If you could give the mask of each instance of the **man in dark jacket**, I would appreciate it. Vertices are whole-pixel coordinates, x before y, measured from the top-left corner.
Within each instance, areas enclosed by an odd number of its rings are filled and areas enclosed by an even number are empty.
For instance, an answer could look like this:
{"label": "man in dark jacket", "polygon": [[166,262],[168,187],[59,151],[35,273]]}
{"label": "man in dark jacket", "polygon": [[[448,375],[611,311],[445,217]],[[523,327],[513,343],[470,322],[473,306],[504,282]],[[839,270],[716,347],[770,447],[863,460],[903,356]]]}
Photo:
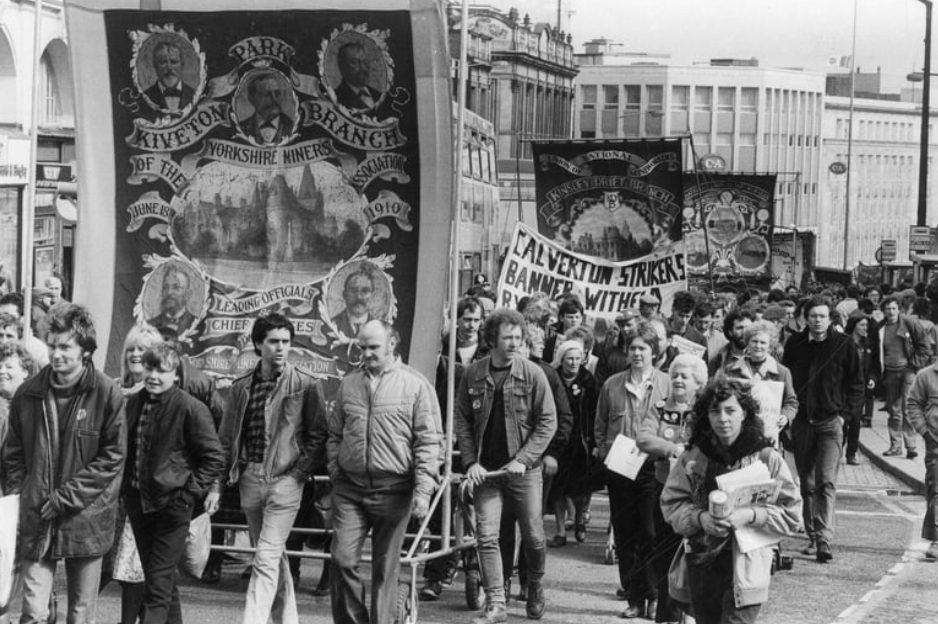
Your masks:
{"label": "man in dark jacket", "polygon": [[864,380],[858,354],[850,338],[831,328],[831,303],[826,297],[816,296],[806,301],[802,307],[807,323],[806,331],[791,336],[785,346],[783,363],[791,371],[793,384],[799,403],[798,412],[792,427],[795,460],[803,498],[805,528],[811,541],[803,553],[816,554],[818,563],[826,563],[832,559],[833,528],[837,473],[843,445],[843,427],[845,419],[856,413],[863,401]]}
{"label": "man in dark jacket", "polygon": [[[219,433],[225,457],[225,475],[229,485],[237,484],[252,541],[256,546],[251,577],[247,592],[243,622],[249,624],[266,622],[272,617],[274,622],[297,622],[298,618],[293,584],[285,551],[285,545],[301,503],[304,486],[316,467],[325,462],[325,442],[328,434],[324,399],[319,381],[289,363],[288,356],[295,333],[294,325],[280,313],[273,313],[256,319],[252,329],[252,343],[260,360],[254,370],[232,382],[231,408],[226,412]],[[212,513],[219,507],[220,483],[216,483],[205,505],[207,512]]]}
{"label": "man in dark jacket", "polygon": [[69,599],[67,621],[76,624],[94,623],[102,557],[113,545],[115,518],[125,450],[125,418],[122,393],[115,382],[92,367],[91,356],[97,346],[95,329],[89,312],[82,306],[67,303],[50,313],[47,341],[51,363],[20,388],[11,405],[10,429],[4,457],[10,493],[21,494],[18,550],[22,563],[24,599],[21,623],[46,622],[57,561],[65,560]]}
{"label": "man in dark jacket", "polygon": [[[157,344],[143,354],[143,363],[146,370],[144,390],[130,396],[127,405],[128,445],[123,489],[125,503],[146,578],[146,589],[143,617],[144,624],[164,624],[167,620],[182,621],[175,572],[182,556],[195,503],[204,496],[223,468],[223,455],[209,408],[177,386],[180,357],[169,344]],[[169,619],[170,609],[177,615]]]}

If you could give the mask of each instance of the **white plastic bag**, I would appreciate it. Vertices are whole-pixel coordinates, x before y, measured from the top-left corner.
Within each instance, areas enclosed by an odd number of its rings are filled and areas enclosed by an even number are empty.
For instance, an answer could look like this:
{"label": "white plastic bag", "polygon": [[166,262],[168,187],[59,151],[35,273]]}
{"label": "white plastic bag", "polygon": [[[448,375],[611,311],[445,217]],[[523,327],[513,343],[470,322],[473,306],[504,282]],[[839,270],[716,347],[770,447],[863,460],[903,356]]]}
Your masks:
{"label": "white plastic bag", "polygon": [[191,520],[184,552],[179,564],[179,571],[195,579],[200,579],[207,564],[211,549],[211,518],[209,514],[204,513]]}
{"label": "white plastic bag", "polygon": [[11,599],[15,576],[15,569],[17,530],[19,514],[19,495],[11,495],[0,498],[0,609],[7,608]]}

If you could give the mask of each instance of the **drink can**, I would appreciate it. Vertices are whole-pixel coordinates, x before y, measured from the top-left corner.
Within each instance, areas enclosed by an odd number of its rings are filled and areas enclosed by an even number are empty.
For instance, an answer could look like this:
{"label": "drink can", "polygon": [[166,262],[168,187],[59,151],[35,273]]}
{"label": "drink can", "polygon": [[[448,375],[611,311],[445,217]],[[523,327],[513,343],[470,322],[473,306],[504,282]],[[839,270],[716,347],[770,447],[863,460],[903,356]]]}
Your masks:
{"label": "drink can", "polygon": [[729,511],[728,505],[729,503],[728,495],[724,492],[720,490],[712,490],[709,495],[709,512],[713,518],[722,518],[728,515]]}

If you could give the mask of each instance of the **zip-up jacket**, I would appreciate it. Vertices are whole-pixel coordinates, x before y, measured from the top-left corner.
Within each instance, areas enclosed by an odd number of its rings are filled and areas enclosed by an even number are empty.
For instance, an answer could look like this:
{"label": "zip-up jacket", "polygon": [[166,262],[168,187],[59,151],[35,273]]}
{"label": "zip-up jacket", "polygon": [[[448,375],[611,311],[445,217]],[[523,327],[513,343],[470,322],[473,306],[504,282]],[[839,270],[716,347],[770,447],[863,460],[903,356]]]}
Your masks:
{"label": "zip-up jacket", "polygon": [[[54,417],[50,366],[44,367],[37,376],[23,383],[13,398],[10,415],[10,429],[4,452],[4,463],[7,468],[8,494],[20,494],[19,540],[18,552],[25,560],[40,560],[47,552],[54,558],[103,556],[112,546],[122,471],[125,456],[126,426],[123,396],[118,384],[98,371],[88,362],[69,410]],[[56,515],[50,521],[42,520],[40,513],[46,500],[51,503]]]}
{"label": "zip-up jacket", "polygon": [[[143,511],[147,513],[161,509],[181,491],[195,500],[202,496],[223,470],[224,458],[209,410],[204,404],[179,388],[172,388],[156,398],[157,403],[151,415],[149,452],[144,459],[144,467],[139,490]],[[127,398],[128,460],[125,465],[124,490],[130,490],[138,452],[136,438],[142,412],[149,393],[145,389]]]}
{"label": "zip-up jacket", "polygon": [[[902,346],[904,355],[910,367],[913,371],[921,370],[930,364],[932,355],[930,342],[923,326],[916,320],[900,314],[897,323],[898,323],[896,335]],[[884,321],[877,329],[879,362],[881,367],[885,370],[884,341],[886,322]]]}
{"label": "zip-up jacket", "polygon": [[[325,448],[327,433],[327,420],[326,409],[319,381],[309,374],[287,363],[273,390],[267,398],[264,411],[268,443],[264,458],[265,477],[271,479],[290,474],[301,481],[306,481],[316,468],[325,462]],[[241,434],[250,394],[253,370],[233,381],[231,399],[232,407],[223,418],[219,436],[226,459],[225,465],[228,484],[233,485],[238,482],[245,460],[241,456]],[[218,491],[222,485],[217,481],[213,486]]]}
{"label": "zip-up jacket", "polygon": [[[538,364],[521,357],[514,357],[511,361],[511,368],[503,385],[505,424],[508,455],[530,469],[539,466],[541,459],[557,430],[557,416],[555,403],[546,376]],[[464,466],[468,468],[479,460],[483,435],[491,414],[495,390],[495,382],[490,372],[491,355],[468,366],[460,385],[456,400],[455,428]]]}
{"label": "zip-up jacket", "polygon": [[434,389],[423,375],[397,359],[372,381],[371,374],[362,369],[351,370],[343,379],[338,390],[335,408],[329,420],[328,455],[328,471],[333,481],[343,478],[364,489],[414,490],[415,498],[428,501],[437,487],[442,455],[442,430],[440,410]]}

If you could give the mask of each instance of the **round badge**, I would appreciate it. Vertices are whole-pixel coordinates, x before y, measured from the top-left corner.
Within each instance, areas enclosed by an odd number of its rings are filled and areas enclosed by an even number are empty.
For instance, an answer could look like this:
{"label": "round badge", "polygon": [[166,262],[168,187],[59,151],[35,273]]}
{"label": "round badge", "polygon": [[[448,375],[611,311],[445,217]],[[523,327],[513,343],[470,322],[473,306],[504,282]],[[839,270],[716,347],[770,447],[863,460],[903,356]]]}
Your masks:
{"label": "round badge", "polygon": [[475,400],[472,404],[473,409],[475,409],[477,410],[481,408],[481,401],[477,400]]}
{"label": "round badge", "polygon": [[664,430],[664,436],[666,439],[670,439],[674,437],[675,433],[673,429],[669,428]]}

